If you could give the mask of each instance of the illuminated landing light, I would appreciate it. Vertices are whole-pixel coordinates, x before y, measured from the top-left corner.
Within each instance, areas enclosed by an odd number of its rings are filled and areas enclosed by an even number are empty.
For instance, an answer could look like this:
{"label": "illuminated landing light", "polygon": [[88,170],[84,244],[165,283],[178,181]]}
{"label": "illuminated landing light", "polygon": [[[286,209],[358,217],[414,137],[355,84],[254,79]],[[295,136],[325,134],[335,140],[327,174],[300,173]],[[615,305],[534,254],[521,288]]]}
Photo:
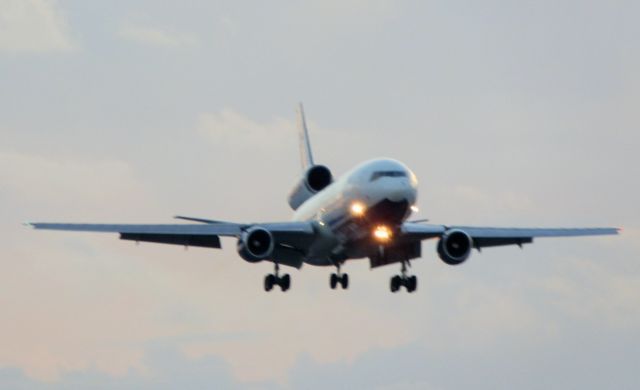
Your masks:
{"label": "illuminated landing light", "polygon": [[359,202],[353,202],[350,208],[350,211],[353,216],[360,217],[364,215],[366,210],[366,206],[363,203]]}
{"label": "illuminated landing light", "polygon": [[373,235],[376,240],[380,242],[388,242],[392,237],[392,232],[387,226],[381,225],[375,228],[373,232]]}
{"label": "illuminated landing light", "polygon": [[413,205],[410,207],[413,213],[414,211],[415,213],[419,212],[419,210],[418,206],[414,205]]}

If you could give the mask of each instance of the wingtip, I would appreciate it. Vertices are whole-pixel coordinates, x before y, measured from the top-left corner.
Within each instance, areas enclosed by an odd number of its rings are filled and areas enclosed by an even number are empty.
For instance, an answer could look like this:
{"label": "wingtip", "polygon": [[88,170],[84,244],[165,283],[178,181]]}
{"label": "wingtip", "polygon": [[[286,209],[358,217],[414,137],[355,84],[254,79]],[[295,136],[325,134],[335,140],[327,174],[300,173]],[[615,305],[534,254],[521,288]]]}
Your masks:
{"label": "wingtip", "polygon": [[23,222],[23,226],[24,226],[28,228],[35,228],[34,224],[30,222]]}

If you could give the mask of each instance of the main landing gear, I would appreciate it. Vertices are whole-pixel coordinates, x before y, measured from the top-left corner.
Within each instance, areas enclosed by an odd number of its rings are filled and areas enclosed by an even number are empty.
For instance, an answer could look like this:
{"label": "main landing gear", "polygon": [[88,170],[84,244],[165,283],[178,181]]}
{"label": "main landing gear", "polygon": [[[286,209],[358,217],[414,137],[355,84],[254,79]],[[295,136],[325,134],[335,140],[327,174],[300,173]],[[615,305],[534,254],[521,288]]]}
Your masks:
{"label": "main landing gear", "polygon": [[415,275],[407,276],[407,267],[408,261],[403,261],[402,264],[401,275],[396,275],[391,278],[390,283],[390,290],[394,293],[398,291],[403,285],[407,290],[407,292],[412,293],[417,289],[417,278]]}
{"label": "main landing gear", "polygon": [[337,265],[337,273],[332,273],[330,277],[330,285],[331,289],[336,289],[337,285],[340,284],[342,288],[343,289],[347,289],[349,285],[349,279],[348,274],[341,274],[340,271],[340,265]]}
{"label": "main landing gear", "polygon": [[287,291],[290,287],[290,283],[291,279],[289,274],[285,274],[280,277],[279,274],[279,267],[278,263],[275,263],[275,270],[274,274],[269,274],[265,277],[264,284],[264,288],[267,292],[272,290],[275,284],[279,286],[283,292]]}

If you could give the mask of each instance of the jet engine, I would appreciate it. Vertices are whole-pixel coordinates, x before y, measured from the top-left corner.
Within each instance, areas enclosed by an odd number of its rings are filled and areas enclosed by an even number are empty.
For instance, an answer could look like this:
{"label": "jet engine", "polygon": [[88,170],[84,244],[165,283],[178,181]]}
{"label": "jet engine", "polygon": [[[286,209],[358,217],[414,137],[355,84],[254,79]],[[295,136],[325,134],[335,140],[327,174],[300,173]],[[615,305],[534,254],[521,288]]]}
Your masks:
{"label": "jet engine", "polygon": [[470,255],[473,247],[473,240],[466,232],[456,229],[452,229],[445,232],[438,243],[437,250],[440,258],[448,265],[459,265],[466,261]]}
{"label": "jet engine", "polygon": [[257,262],[270,258],[273,252],[275,244],[272,234],[267,230],[261,227],[252,227],[242,233],[237,244],[237,251],[242,258],[249,262]]}
{"label": "jet engine", "polygon": [[320,165],[314,165],[306,171],[301,181],[296,186],[291,193],[288,200],[290,207],[295,210],[307,200],[312,197],[317,193],[327,187],[333,180],[332,173],[326,166]]}

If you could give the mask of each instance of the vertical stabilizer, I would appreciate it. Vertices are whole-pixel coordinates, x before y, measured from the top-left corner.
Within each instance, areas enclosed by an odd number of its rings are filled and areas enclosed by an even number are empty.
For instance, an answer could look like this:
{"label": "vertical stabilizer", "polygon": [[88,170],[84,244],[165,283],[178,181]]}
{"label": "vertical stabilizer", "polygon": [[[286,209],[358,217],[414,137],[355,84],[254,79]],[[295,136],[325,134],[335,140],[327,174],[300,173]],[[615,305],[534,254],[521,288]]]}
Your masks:
{"label": "vertical stabilizer", "polygon": [[303,171],[306,171],[314,165],[313,157],[311,147],[304,111],[302,103],[299,103],[297,114],[298,114],[297,123],[299,135],[299,143],[301,164]]}

